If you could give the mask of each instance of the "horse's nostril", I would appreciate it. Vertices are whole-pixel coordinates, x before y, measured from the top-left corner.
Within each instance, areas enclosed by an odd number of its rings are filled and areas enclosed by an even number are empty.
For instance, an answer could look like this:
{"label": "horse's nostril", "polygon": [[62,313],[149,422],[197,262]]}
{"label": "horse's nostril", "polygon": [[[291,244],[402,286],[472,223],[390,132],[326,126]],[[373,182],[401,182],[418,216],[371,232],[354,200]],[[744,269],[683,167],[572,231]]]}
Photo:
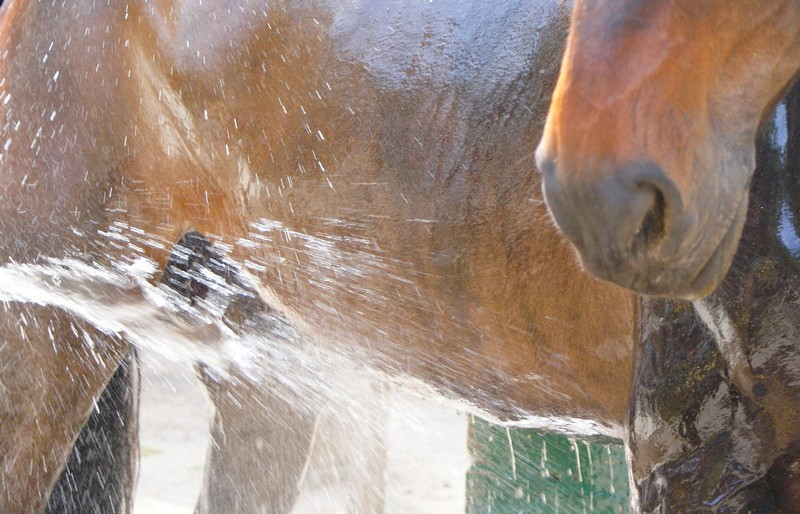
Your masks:
{"label": "horse's nostril", "polygon": [[540,148],[538,148],[535,155],[536,159],[536,164],[541,174],[546,177],[555,175],[555,159],[548,156],[544,150]]}
{"label": "horse's nostril", "polygon": [[656,247],[665,238],[667,229],[666,222],[666,204],[664,194],[658,187],[647,186],[652,188],[652,204],[649,210],[647,210],[638,227],[633,234],[631,245],[631,253],[634,255],[641,255],[645,253],[650,249]]}
{"label": "horse's nostril", "polygon": [[683,238],[682,232],[685,225],[681,191],[659,165],[649,162],[635,162],[620,166],[607,166],[605,173],[594,172],[595,177],[573,173],[544,173],[545,195],[554,217],[564,233],[574,243],[582,257],[584,266],[598,275],[611,280],[626,283],[639,274],[670,259]]}
{"label": "horse's nostril", "polygon": [[677,186],[658,165],[648,162],[636,162],[620,167],[604,181],[598,183],[597,191],[608,215],[608,222],[612,235],[610,243],[621,258],[632,258],[638,262],[647,262],[654,258],[657,261],[669,257],[673,251],[670,242],[674,244],[681,239],[682,196]]}

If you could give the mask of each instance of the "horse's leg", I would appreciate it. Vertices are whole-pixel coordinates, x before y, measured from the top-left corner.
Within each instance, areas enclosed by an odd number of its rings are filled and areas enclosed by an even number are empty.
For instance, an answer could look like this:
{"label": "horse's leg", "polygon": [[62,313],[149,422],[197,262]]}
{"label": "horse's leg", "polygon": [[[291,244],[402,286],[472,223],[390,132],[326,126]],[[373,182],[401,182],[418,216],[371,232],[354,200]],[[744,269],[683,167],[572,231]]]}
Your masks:
{"label": "horse's leg", "polygon": [[82,321],[55,309],[24,304],[10,303],[0,306],[0,425],[4,436],[0,440],[0,512],[19,513],[41,512],[45,507],[50,491],[58,478],[76,438],[94,406],[94,402],[117,369],[129,347],[123,340],[103,336]]}
{"label": "horse's leg", "polygon": [[[294,506],[301,512],[377,514],[383,511],[386,457],[384,447],[385,416],[381,393],[366,383],[355,384],[352,398],[329,397],[323,407],[314,400],[298,398],[294,391],[280,392],[282,386],[275,384],[256,384],[240,376],[233,379],[221,379],[204,367],[200,374],[215,407],[211,430],[211,445],[207,462],[204,489],[197,508],[198,512],[229,513],[267,512],[276,513],[290,512]],[[320,377],[318,387],[326,387],[325,379]]]}
{"label": "horse's leg", "polygon": [[[207,390],[214,408],[210,430],[211,444],[207,459],[204,484],[196,509],[198,513],[288,512],[293,504],[297,493],[297,482],[302,473],[314,425],[313,415],[296,408],[288,395],[280,393],[275,385],[257,384],[233,370],[221,376],[200,363],[198,373]],[[216,251],[205,237],[195,231],[186,234],[177,242],[161,278],[162,283],[184,297],[193,304],[199,299],[226,304],[224,322],[236,333],[270,331],[271,319],[266,314],[267,306],[241,280],[232,266]],[[215,294],[215,285],[207,280],[209,272],[229,284],[240,284],[243,294],[238,296],[210,298]]]}
{"label": "horse's leg", "polygon": [[214,413],[211,425],[211,443],[207,459],[203,490],[196,509],[197,513],[242,513],[259,512],[282,513],[290,511],[296,498],[314,428],[314,417],[310,412],[297,408],[295,404],[280,394],[268,389],[264,384],[256,385],[246,379],[221,379],[205,368],[200,367],[200,375],[214,406]]}
{"label": "horse's leg", "polygon": [[[316,375],[299,362],[283,371],[294,376],[276,376],[277,370],[265,369],[262,377],[252,380],[232,367],[223,377],[203,365],[197,366],[215,409],[211,429],[211,445],[207,461],[204,490],[198,502],[197,511],[222,513],[285,512],[291,510],[301,490],[313,490],[310,501],[315,503],[325,496],[317,507],[323,511],[368,513],[382,511],[384,458],[382,438],[375,436],[375,423],[364,421],[375,416],[374,402],[365,407],[363,401],[377,396],[365,379],[353,380],[357,373],[343,375],[356,390],[333,385],[326,377]],[[273,346],[279,354],[284,344],[288,353],[304,342],[295,340],[291,326],[264,303],[229,263],[199,233],[187,233],[177,244],[162,276],[163,283],[193,302],[200,298],[212,302],[221,302],[225,308],[223,320],[230,329],[242,336],[254,336]],[[220,279],[239,288],[240,293],[231,297],[217,292],[214,282]],[[360,393],[345,406],[338,400],[356,392]],[[216,275],[218,279],[207,281],[209,273]],[[332,506],[331,501],[339,503],[339,508]]]}
{"label": "horse's leg", "polygon": [[123,513],[131,511],[137,469],[138,441],[139,361],[135,347],[130,347],[129,352],[108,383],[74,445],[66,465],[50,496],[46,514]]}
{"label": "horse's leg", "polygon": [[763,408],[741,391],[717,348],[713,335],[687,302],[648,299],[642,301],[642,336],[634,381],[635,386],[628,441],[632,464],[633,496],[639,498],[641,510],[647,512],[774,512],[777,507],[770,487],[765,478],[770,462],[768,447],[772,446]]}

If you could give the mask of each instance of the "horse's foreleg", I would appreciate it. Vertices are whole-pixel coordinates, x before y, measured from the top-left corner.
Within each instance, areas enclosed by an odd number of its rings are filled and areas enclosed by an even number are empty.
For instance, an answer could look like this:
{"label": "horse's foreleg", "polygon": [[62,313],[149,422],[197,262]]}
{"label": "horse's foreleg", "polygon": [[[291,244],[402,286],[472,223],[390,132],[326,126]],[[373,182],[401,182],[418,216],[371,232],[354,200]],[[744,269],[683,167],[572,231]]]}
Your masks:
{"label": "horse's foreleg", "polygon": [[[162,276],[161,282],[194,303],[200,299],[225,306],[222,322],[241,337],[254,337],[273,349],[264,348],[263,376],[251,378],[233,369],[222,376],[211,369],[200,366],[200,374],[215,408],[203,491],[196,510],[202,513],[290,512],[298,500],[312,503],[309,508],[314,511],[368,514],[382,511],[384,467],[382,398],[369,377],[354,367],[349,371],[339,366],[317,362],[326,359],[314,351],[304,354],[301,346],[314,344],[298,333],[290,322],[264,302],[244,276],[199,233],[190,231],[179,240]],[[207,279],[210,273],[239,289],[238,294],[230,295]],[[271,368],[269,354],[279,355],[285,350],[281,371]]]}
{"label": "horse's foreleg", "polygon": [[[386,458],[384,439],[386,416],[380,386],[365,379],[357,381],[347,395],[317,396],[319,392],[310,392],[310,398],[303,398],[271,380],[255,384],[239,376],[231,380],[221,380],[211,372],[201,368],[201,374],[215,408],[211,431],[211,445],[207,462],[204,489],[196,511],[204,513],[309,512],[376,514],[383,511]],[[318,377],[320,389],[329,385],[324,377]]]}
{"label": "horse's foreleg", "polygon": [[[765,387],[761,398],[738,377],[718,348],[713,334],[687,303],[645,298],[642,302],[641,317],[642,336],[637,366],[628,441],[631,457],[634,494],[640,497],[640,509],[644,512],[797,512],[796,508],[781,509],[782,495],[771,476],[776,455],[783,451],[776,443],[776,420],[790,410],[771,409],[767,402],[770,390]],[[783,472],[781,478],[790,478],[790,473]]]}
{"label": "horse's foreleg", "polygon": [[200,374],[215,408],[211,426],[211,443],[207,459],[203,490],[196,511],[200,513],[240,513],[261,512],[280,513],[289,512],[296,499],[314,429],[314,415],[295,405],[282,395],[264,385],[256,385],[245,379],[230,380],[217,377],[210,371],[200,367]]}
{"label": "horse's foreleg", "polygon": [[61,471],[77,435],[89,416],[95,400],[117,369],[128,347],[122,340],[103,336],[83,322],[52,308],[13,303],[0,305],[0,426],[4,435],[0,440],[0,512],[34,513],[43,511],[51,490]]}
{"label": "horse's foreleg", "polygon": [[[297,483],[303,471],[314,426],[314,417],[308,410],[300,409],[272,384],[254,384],[251,380],[232,371],[222,376],[199,364],[199,377],[205,385],[214,408],[210,430],[211,444],[207,459],[203,489],[196,508],[197,513],[239,513],[262,512],[281,513],[290,511],[297,495]],[[236,271],[202,234],[190,231],[178,241],[161,278],[163,284],[193,302],[200,298],[227,305],[223,321],[238,334],[250,331],[269,333],[279,321],[269,314],[269,309],[239,276]],[[207,280],[209,272],[227,283],[239,285],[244,293],[232,298],[217,293],[214,283]]]}

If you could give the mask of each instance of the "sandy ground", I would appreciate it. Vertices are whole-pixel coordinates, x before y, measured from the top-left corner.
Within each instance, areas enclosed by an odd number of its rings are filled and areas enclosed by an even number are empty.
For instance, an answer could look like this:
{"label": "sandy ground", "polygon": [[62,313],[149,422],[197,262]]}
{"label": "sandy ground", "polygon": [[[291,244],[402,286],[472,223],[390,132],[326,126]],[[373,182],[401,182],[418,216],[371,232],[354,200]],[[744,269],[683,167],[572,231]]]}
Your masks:
{"label": "sandy ground", "polygon": [[[192,514],[202,482],[204,461],[208,440],[209,407],[204,391],[188,365],[168,361],[155,354],[144,352],[143,359],[141,413],[141,464],[134,514]],[[466,444],[467,432],[467,417],[432,400],[424,400],[396,390],[389,398],[389,418],[386,443],[388,455],[385,512],[389,514],[443,514],[464,512],[465,484],[464,478],[469,462]],[[295,510],[295,514],[313,514],[314,509]]]}

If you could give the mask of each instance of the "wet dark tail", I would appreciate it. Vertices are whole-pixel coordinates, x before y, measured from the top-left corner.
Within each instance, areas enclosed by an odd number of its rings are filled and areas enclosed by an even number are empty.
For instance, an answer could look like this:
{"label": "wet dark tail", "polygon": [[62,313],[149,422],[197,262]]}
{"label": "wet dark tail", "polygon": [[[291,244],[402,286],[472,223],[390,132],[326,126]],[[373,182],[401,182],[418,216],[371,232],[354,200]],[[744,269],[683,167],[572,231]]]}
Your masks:
{"label": "wet dark tail", "polygon": [[138,463],[139,360],[135,348],[131,347],[130,351],[113,376],[98,400],[97,405],[76,441],[66,466],[52,492],[45,513],[50,514],[74,513],[79,514],[123,514],[131,511]]}

